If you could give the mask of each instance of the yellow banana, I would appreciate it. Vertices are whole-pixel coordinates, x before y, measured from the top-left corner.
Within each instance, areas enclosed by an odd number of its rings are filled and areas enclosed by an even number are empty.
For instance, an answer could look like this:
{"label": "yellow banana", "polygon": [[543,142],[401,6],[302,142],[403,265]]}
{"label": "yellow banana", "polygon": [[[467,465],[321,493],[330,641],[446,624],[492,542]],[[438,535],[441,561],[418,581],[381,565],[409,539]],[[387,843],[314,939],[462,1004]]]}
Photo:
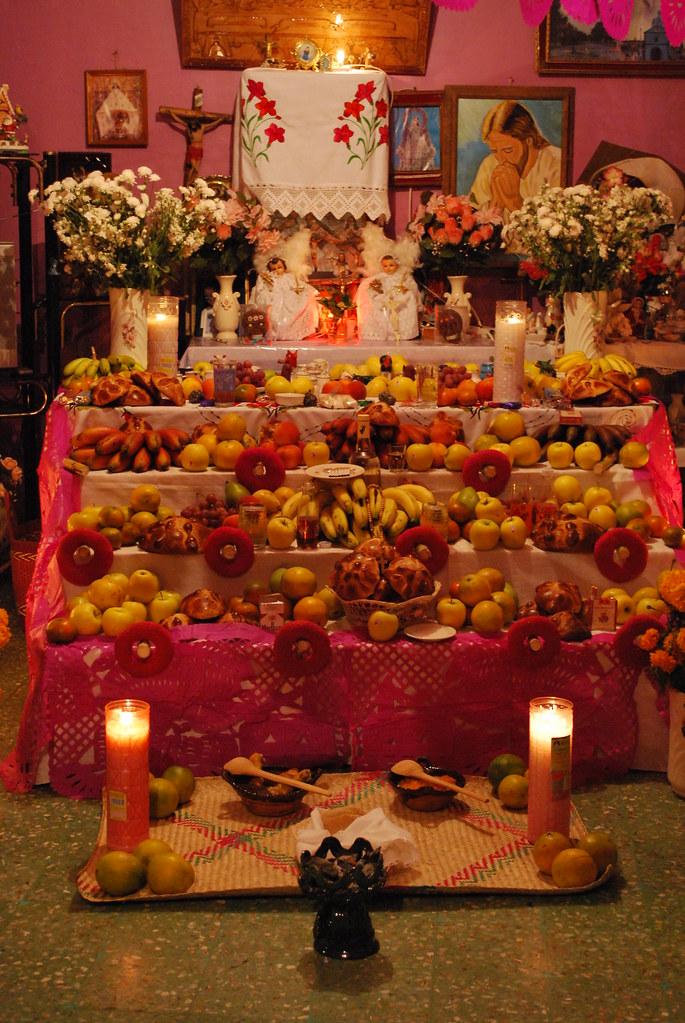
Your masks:
{"label": "yellow banana", "polygon": [[338,539],[337,531],[333,519],[330,507],[326,507],[321,512],[319,516],[319,527],[324,536],[330,541],[334,541]]}
{"label": "yellow banana", "polygon": [[371,534],[369,530],[353,519],[351,531],[360,543],[371,538]]}
{"label": "yellow banana", "polygon": [[399,509],[404,509],[410,522],[415,523],[419,521],[421,512],[421,505],[413,495],[408,491],[399,486],[384,489],[384,495],[385,499],[391,498],[394,499]]}
{"label": "yellow banana", "polygon": [[387,530],[391,526],[396,516],[398,510],[396,501],[392,498],[389,498],[384,495],[381,523],[382,529]]}
{"label": "yellow banana", "polygon": [[357,477],[351,481],[350,486],[352,497],[358,500],[362,500],[366,498],[367,492],[367,486],[363,478],[364,477]]}
{"label": "yellow banana", "polygon": [[380,487],[374,484],[369,486],[367,495],[369,519],[373,521],[378,521],[382,518],[383,500],[383,493]]}
{"label": "yellow banana", "polygon": [[96,359],[91,359],[88,363],[86,370],[84,375],[94,378],[99,374],[99,361]]}
{"label": "yellow banana", "polygon": [[76,377],[84,375],[85,370],[90,363],[90,357],[77,357],[66,364],[62,372],[63,379],[64,378],[72,376]]}
{"label": "yellow banana", "polygon": [[296,519],[299,505],[302,494],[302,491],[298,491],[285,501],[281,510],[281,514],[287,518]]}
{"label": "yellow banana", "polygon": [[602,373],[608,372],[613,368],[610,361],[607,357],[600,357],[599,362]]}
{"label": "yellow banana", "polygon": [[406,512],[403,508],[398,508],[396,515],[392,523],[385,532],[389,539],[394,539],[409,526],[409,519]]}
{"label": "yellow banana", "polygon": [[426,487],[420,484],[414,483],[403,483],[398,485],[404,490],[410,493],[421,504],[430,503],[434,503],[435,498],[432,492]]}
{"label": "yellow banana", "polygon": [[351,530],[344,536],[338,538],[341,545],[349,549],[353,549],[357,547],[360,541]]}
{"label": "yellow banana", "polygon": [[101,357],[98,363],[99,371],[100,375],[105,376],[110,374],[111,370],[110,363],[106,357]]}
{"label": "yellow banana", "polygon": [[326,488],[317,492],[315,496],[315,502],[319,512],[330,505],[333,499],[332,494]]}
{"label": "yellow banana", "polygon": [[352,514],[353,508],[351,496],[344,484],[336,484],[331,487],[332,495],[346,514]]}
{"label": "yellow banana", "polygon": [[343,509],[337,501],[334,501],[331,507],[331,514],[337,536],[342,537],[346,535],[349,531],[349,525],[347,516]]}
{"label": "yellow banana", "polygon": [[634,364],[624,357],[610,352],[606,357],[606,359],[611,369],[622,372],[631,377],[637,376],[637,370]]}
{"label": "yellow banana", "polygon": [[369,511],[366,499],[356,500],[353,503],[353,530],[355,525],[364,528],[368,526],[369,520]]}

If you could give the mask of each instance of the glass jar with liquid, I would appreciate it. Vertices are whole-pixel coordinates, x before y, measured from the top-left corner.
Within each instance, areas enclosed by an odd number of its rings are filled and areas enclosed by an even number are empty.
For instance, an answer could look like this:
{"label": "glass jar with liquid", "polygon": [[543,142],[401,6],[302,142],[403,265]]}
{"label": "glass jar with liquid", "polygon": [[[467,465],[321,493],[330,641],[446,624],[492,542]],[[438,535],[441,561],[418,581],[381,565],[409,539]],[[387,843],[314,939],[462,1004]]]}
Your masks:
{"label": "glass jar with liquid", "polygon": [[297,544],[299,548],[311,549],[317,546],[319,535],[319,510],[316,499],[317,490],[314,484],[308,483],[303,488],[298,506],[296,523],[297,537]]}
{"label": "glass jar with liquid", "polygon": [[371,437],[371,427],[370,418],[367,413],[359,413],[357,417],[357,438],[354,452],[350,455],[349,462],[362,468],[367,487],[371,485],[380,485],[380,460],[374,449]]}

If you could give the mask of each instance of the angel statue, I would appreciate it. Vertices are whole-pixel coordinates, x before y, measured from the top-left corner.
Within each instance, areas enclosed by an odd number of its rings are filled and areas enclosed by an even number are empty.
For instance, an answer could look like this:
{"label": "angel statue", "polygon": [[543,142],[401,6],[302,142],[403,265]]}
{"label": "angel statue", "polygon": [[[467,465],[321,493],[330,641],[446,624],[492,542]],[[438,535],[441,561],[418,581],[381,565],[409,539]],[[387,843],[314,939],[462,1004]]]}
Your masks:
{"label": "angel statue", "polygon": [[379,225],[368,223],[361,232],[362,242],[361,253],[365,275],[359,284],[355,298],[357,308],[358,330],[359,339],[363,341],[406,341],[416,338],[419,333],[419,312],[421,308],[420,292],[413,276],[413,270],[417,263],[419,254],[418,244],[407,234],[394,242],[387,238]]}
{"label": "angel statue", "polygon": [[316,300],[317,293],[307,280],[312,271],[310,252],[310,231],[302,230],[288,238],[281,237],[276,247],[254,259],[258,275],[251,297],[251,303],[267,314],[268,326],[267,338],[271,340],[300,341],[316,332],[319,318],[319,312]]}

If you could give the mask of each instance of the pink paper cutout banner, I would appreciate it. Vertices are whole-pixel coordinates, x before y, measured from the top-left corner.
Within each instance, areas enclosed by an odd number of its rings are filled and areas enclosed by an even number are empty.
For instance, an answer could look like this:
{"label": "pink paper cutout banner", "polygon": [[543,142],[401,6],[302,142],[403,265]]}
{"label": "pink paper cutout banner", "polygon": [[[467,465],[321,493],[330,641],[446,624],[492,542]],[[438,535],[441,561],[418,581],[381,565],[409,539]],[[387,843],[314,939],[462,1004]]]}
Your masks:
{"label": "pink paper cutout banner", "polygon": [[519,0],[522,14],[524,22],[530,26],[538,26],[542,22],[552,6],[552,0]]}
{"label": "pink paper cutout banner", "polygon": [[606,30],[611,37],[617,40],[625,39],[629,29],[633,7],[633,0],[597,0],[601,19]]}

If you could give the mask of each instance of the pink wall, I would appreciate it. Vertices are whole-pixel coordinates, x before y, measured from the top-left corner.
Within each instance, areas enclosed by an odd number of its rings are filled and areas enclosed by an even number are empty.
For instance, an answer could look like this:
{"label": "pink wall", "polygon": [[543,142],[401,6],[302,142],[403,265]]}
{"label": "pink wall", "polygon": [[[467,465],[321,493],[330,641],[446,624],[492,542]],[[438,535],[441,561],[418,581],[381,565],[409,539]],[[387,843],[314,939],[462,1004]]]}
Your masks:
{"label": "pink wall", "polygon": [[[180,0],[96,0],[87,4],[64,0],[42,0],[38,3],[16,2],[4,5],[0,35],[0,76],[9,84],[11,98],[27,112],[30,150],[85,150],[84,69],[113,69],[115,61],[119,67],[147,70],[149,142],[148,148],[113,150],[114,170],[147,164],[160,174],[165,184],[176,185],[181,181],[185,145],[183,135],[156,118],[159,105],[189,106],[194,86],[203,86],[205,110],[232,111],[239,72],[220,70],[187,70],[180,67]],[[653,152],[685,168],[685,83],[683,79],[573,78],[539,77],[535,70],[535,31],[523,23],[517,0],[479,0],[473,10],[464,13],[437,7],[426,77],[393,77],[392,88],[441,89],[445,84],[503,86],[574,86],[576,91],[573,174],[576,178],[602,140]],[[225,125],[206,135],[203,173],[230,173],[232,128]],[[0,170],[0,218],[12,216],[6,201],[6,171]],[[409,199],[406,192],[397,196],[397,227],[403,228]],[[0,220],[0,237],[7,238],[11,232],[5,219]]]}

